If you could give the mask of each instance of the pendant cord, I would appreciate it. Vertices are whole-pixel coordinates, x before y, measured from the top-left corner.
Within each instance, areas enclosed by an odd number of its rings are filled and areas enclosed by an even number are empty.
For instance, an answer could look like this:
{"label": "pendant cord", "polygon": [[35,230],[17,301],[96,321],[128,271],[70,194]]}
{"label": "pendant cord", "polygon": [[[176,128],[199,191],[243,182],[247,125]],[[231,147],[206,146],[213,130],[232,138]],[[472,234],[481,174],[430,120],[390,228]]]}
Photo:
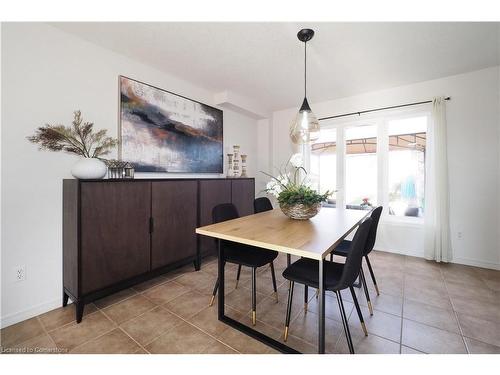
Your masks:
{"label": "pendant cord", "polygon": [[304,98],[306,98],[307,82],[307,42],[304,42]]}

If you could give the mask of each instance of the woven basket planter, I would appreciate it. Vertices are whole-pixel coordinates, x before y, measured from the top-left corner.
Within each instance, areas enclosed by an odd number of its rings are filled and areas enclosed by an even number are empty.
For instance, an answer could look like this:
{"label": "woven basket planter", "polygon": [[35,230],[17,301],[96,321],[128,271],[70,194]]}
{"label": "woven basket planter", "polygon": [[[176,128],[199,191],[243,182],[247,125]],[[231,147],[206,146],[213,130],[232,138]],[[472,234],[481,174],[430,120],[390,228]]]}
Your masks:
{"label": "woven basket planter", "polygon": [[321,203],[315,203],[317,204],[310,205],[298,204],[290,205],[280,204],[280,208],[285,215],[292,219],[299,220],[307,220],[317,215],[321,208]]}

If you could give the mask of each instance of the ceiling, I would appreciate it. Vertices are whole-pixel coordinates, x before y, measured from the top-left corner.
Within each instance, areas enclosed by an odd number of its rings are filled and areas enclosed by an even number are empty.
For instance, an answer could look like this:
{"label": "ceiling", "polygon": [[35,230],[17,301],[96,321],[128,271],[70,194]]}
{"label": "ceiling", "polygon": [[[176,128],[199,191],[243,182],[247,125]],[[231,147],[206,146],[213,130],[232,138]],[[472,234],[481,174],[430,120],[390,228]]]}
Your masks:
{"label": "ceiling", "polygon": [[308,45],[308,96],[311,102],[323,101],[476,70],[499,64],[498,23],[492,23],[134,23],[130,22],[114,23],[78,23],[52,23],[52,25],[99,45],[147,64],[214,92],[229,90],[257,101],[268,111],[300,106],[303,94],[303,45],[296,37],[297,31],[304,27],[314,28],[316,35]]}

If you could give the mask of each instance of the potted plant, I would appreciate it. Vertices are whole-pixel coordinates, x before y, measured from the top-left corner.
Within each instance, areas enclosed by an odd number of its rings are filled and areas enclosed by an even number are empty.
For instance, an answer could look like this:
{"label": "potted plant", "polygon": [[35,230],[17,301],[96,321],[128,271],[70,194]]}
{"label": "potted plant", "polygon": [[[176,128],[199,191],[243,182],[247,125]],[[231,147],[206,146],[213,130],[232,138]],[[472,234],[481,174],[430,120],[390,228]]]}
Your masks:
{"label": "potted plant", "polygon": [[58,151],[62,151],[82,157],[71,169],[71,173],[75,178],[84,179],[99,179],[105,176],[107,169],[106,165],[103,161],[102,156],[106,155],[119,143],[116,139],[106,136],[107,130],[103,129],[96,132],[93,131],[93,123],[89,122],[84,122],[80,110],[74,111],[74,118],[71,126],[67,127],[63,125],[53,125],[47,124],[37,129],[34,135],[27,137],[30,142],[37,144],[41,150]]}
{"label": "potted plant", "polygon": [[[306,220],[312,218],[319,212],[321,205],[333,192],[328,191],[322,195],[312,188],[307,180],[307,172],[303,166],[302,154],[294,154],[288,161],[277,177],[267,174],[271,179],[266,186],[265,192],[273,195],[277,198],[280,208],[285,215],[293,219],[300,220]],[[304,177],[300,177],[301,172],[304,172]]]}

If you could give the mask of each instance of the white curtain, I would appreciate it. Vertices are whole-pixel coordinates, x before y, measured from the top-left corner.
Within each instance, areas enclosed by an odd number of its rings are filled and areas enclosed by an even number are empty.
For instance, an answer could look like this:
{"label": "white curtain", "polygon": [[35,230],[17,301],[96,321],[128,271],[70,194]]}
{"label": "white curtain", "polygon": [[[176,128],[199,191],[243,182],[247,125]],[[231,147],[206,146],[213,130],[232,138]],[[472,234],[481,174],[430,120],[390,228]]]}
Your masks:
{"label": "white curtain", "polygon": [[446,112],[446,102],[444,97],[435,97],[433,101],[432,115],[427,134],[426,167],[425,200],[425,232],[424,255],[426,259],[438,262],[449,262],[452,254],[451,247],[449,221],[449,199],[448,178]]}

